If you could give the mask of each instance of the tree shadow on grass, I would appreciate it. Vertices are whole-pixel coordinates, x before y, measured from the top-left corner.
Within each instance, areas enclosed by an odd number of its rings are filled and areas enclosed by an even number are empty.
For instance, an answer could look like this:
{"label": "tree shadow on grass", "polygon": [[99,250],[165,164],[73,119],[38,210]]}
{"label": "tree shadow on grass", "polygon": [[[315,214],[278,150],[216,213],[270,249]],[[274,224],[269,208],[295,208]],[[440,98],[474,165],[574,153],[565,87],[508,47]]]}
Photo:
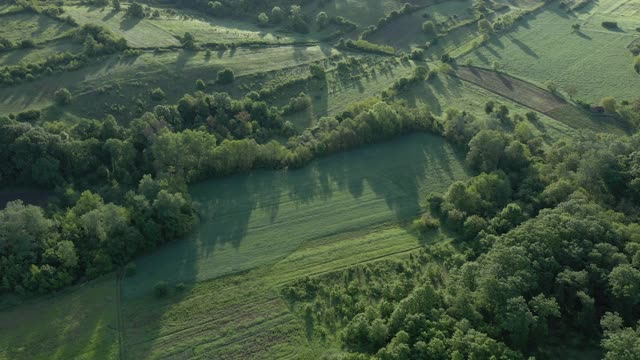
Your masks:
{"label": "tree shadow on grass", "polygon": [[128,16],[122,19],[119,26],[120,30],[125,31],[131,30],[133,28],[139,23],[143,20],[139,18]]}

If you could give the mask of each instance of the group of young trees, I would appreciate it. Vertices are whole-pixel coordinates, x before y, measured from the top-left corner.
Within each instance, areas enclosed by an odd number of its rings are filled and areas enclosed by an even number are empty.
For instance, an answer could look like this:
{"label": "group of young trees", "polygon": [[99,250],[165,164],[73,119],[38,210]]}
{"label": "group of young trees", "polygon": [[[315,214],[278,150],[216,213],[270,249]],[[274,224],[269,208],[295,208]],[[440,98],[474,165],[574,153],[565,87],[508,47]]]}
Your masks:
{"label": "group of young trees", "polygon": [[485,106],[486,118],[479,119],[452,109],[431,128],[460,143],[466,144],[468,166],[478,174],[468,180],[453,183],[445,194],[432,194],[428,199],[429,213],[418,222],[421,232],[429,232],[441,225],[458,234],[454,247],[447,243],[430,246],[402,262],[362,265],[319,278],[303,279],[283,289],[283,294],[301,314],[315,335],[324,340],[336,335],[348,352],[347,359],[447,359],[489,358],[525,359],[534,356],[544,358],[553,352],[557,342],[575,336],[585,345],[600,340],[605,359],[633,359],[640,346],[637,323],[640,317],[640,205],[640,133],[630,137],[588,133],[544,147],[524,120],[537,121],[535,113],[520,116],[494,103]]}

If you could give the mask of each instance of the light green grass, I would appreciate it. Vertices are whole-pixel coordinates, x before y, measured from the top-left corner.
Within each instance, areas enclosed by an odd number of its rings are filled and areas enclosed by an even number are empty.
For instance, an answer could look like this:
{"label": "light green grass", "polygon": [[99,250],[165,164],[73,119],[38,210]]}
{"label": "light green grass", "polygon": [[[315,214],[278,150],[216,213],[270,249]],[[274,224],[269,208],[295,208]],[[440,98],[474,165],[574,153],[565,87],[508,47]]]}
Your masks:
{"label": "light green grass", "polygon": [[156,18],[135,19],[127,16],[124,10],[119,12],[114,11],[111,7],[100,8],[83,6],[67,6],[64,10],[81,24],[90,23],[105,26],[117,35],[125,38],[130,46],[140,48],[179,46],[180,42],[176,37],[182,37],[187,31],[194,35],[197,43],[225,43],[266,42],[276,44],[290,44],[296,41],[306,40],[306,36],[287,34],[272,34],[273,28],[260,28],[251,22],[246,22],[228,19],[212,18],[190,12],[176,11],[177,15],[168,16],[164,15]]}
{"label": "light green grass", "polygon": [[338,234],[410,220],[420,213],[419,195],[429,191],[444,191],[453,180],[465,178],[466,174],[462,167],[460,155],[440,137],[424,134],[419,134],[321,159],[301,170],[260,172],[197,184],[192,187],[193,198],[202,203],[204,214],[203,223],[196,235],[184,241],[175,242],[137,261],[139,274],[124,283],[123,295],[130,297],[151,292],[150,285],[160,280],[179,282],[200,281],[275,263],[283,259],[306,243]]}
{"label": "light green grass", "polygon": [[111,275],[104,278],[76,288],[67,290],[65,294],[42,298],[27,304],[0,311],[0,360],[58,360],[77,359],[81,360],[98,359],[117,359],[118,355],[115,275]]}
{"label": "light green grass", "polygon": [[20,13],[0,16],[0,36],[14,42],[19,42],[23,40],[31,40],[36,44],[45,42],[66,35],[72,27],[62,22],[58,21],[46,16],[28,12],[22,12]]}
{"label": "light green grass", "polygon": [[335,71],[327,72],[326,83],[319,84],[313,80],[301,86],[285,89],[272,99],[277,105],[283,105],[290,98],[302,92],[312,97],[312,105],[309,110],[288,116],[286,120],[291,120],[300,131],[311,126],[320,118],[326,116],[334,116],[345,111],[350,104],[374,96],[378,96],[384,91],[389,89],[397,79],[412,75],[416,65],[412,62],[402,64],[394,61],[393,65],[378,64],[367,67],[367,75],[357,71],[356,75],[360,75],[360,79],[350,79],[348,75],[340,75]]}
{"label": "light green grass", "polygon": [[[593,103],[606,96],[613,96],[620,99],[635,98],[640,91],[640,77],[633,69],[631,63],[632,57],[626,46],[637,37],[631,33],[607,31],[600,26],[585,26],[580,34],[572,34],[571,24],[582,23],[587,14],[572,15],[551,5],[547,10],[532,16],[526,17],[524,22],[508,34],[495,38],[485,45],[460,60],[472,59],[474,65],[490,67],[494,61],[498,62],[506,72],[542,84],[549,80],[554,82],[562,90],[574,85],[577,89],[577,97]],[[596,5],[590,12],[599,11]]]}
{"label": "light green grass", "polygon": [[[70,106],[64,109],[81,116],[102,118],[112,104],[117,103],[133,106],[138,98],[150,102],[148,91],[159,86],[167,93],[166,103],[174,103],[187,92],[195,91],[195,80],[200,79],[207,81],[215,80],[217,72],[224,68],[231,68],[238,77],[261,72],[285,68],[322,59],[338,52],[317,46],[283,46],[263,49],[240,49],[214,53],[208,58],[205,52],[180,51],[157,53],[147,52],[138,57],[124,58],[117,56],[109,56],[93,64],[74,71],[55,74],[14,86],[0,88],[0,114],[15,113],[33,108],[44,108],[53,104],[53,95],[58,88],[65,87],[70,89],[76,99]],[[120,91],[100,93],[96,90],[113,85],[120,86]],[[59,112],[53,112],[50,117],[63,116]],[[92,101],[81,101],[84,95]],[[149,103],[152,107],[158,103]]]}
{"label": "light green grass", "polygon": [[[400,0],[332,0],[325,2],[317,1],[315,6],[308,6],[304,9],[311,18],[315,18],[316,14],[320,11],[324,11],[330,16],[342,16],[356,23],[359,27],[364,28],[370,25],[375,25],[379,18],[383,17],[395,10],[400,10],[403,5],[406,1]],[[426,3],[427,1],[423,0],[419,0],[412,3]]]}
{"label": "light green grass", "polygon": [[78,53],[83,49],[82,44],[72,42],[67,39],[61,39],[52,41],[40,47],[27,49],[18,49],[0,52],[0,66],[8,66],[23,63],[37,63],[45,61],[50,56],[65,52],[69,52],[73,54]]}

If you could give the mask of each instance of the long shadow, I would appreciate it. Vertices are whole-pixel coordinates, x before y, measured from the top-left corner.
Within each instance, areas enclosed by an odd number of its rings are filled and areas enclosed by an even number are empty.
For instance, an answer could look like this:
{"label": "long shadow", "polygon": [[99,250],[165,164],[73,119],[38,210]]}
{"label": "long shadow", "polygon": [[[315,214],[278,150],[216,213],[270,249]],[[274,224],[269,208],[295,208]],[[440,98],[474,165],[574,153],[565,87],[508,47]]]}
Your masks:
{"label": "long shadow", "polygon": [[527,45],[521,41],[515,38],[508,36],[508,37],[511,41],[513,43],[517,46],[526,54],[530,56],[535,58],[539,58],[539,57],[535,51],[534,51]]}
{"label": "long shadow", "polygon": [[120,23],[119,28],[123,31],[127,31],[131,29],[143,20],[140,18],[128,17],[124,17]]}

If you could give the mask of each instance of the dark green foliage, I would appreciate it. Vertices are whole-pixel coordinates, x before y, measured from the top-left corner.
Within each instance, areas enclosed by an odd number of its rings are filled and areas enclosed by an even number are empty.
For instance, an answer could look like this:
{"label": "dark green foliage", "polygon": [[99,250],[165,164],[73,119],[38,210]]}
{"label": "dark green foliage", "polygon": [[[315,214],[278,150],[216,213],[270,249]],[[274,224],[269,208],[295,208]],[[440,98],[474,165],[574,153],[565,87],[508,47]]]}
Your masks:
{"label": "dark green foliage", "polygon": [[604,21],[601,23],[602,27],[609,29],[617,29],[619,28],[617,22],[611,21]]}
{"label": "dark green foliage", "polygon": [[235,79],[235,77],[234,72],[230,69],[226,69],[219,71],[217,74],[217,82],[221,84],[228,84],[232,83]]}
{"label": "dark green foliage", "polygon": [[67,105],[71,103],[72,99],[72,95],[70,91],[66,88],[62,88],[57,90],[54,94],[54,98],[56,103],[61,106]]}
{"label": "dark green foliage", "polygon": [[169,286],[167,282],[165,281],[160,281],[154,286],[153,291],[155,297],[157,298],[161,298],[166,297],[169,293]]}
{"label": "dark green foliage", "polygon": [[166,96],[164,91],[160,88],[156,88],[151,91],[151,96],[152,100],[156,101],[160,101],[164,100],[165,96]]}
{"label": "dark green foliage", "polygon": [[142,5],[136,2],[132,2],[129,6],[126,12],[128,16],[135,18],[144,18],[145,16],[144,7],[143,9]]}

